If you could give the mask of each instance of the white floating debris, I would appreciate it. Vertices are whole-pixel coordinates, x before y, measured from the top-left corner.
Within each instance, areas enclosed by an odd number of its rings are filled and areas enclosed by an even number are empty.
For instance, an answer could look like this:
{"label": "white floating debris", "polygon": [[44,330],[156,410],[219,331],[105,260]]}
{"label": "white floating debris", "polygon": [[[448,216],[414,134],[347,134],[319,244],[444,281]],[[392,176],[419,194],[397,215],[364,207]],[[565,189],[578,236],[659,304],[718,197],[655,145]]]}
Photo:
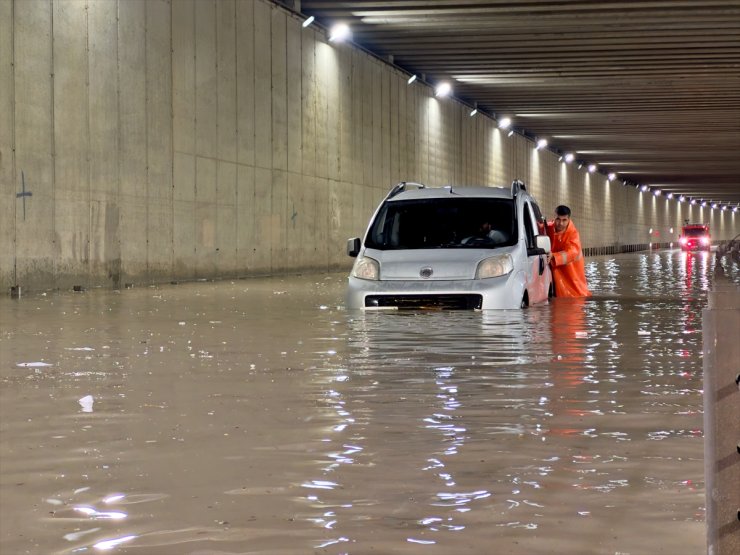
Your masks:
{"label": "white floating debris", "polygon": [[651,332],[646,330],[638,330],[637,335],[642,336],[644,336],[651,335]]}
{"label": "white floating debris", "polygon": [[86,412],[89,413],[93,412],[93,407],[94,399],[92,395],[88,395],[78,400],[82,408],[82,412]]}
{"label": "white floating debris", "polygon": [[26,362],[24,363],[17,363],[18,368],[19,367],[49,367],[53,365],[48,363],[42,362]]}
{"label": "white floating debris", "polygon": [[64,349],[66,350],[77,351],[94,351],[95,349],[91,347],[68,347]]}
{"label": "white floating debris", "polygon": [[91,533],[97,532],[102,528],[97,527],[95,528],[69,533],[63,536],[64,539],[68,541],[77,541],[82,537]]}
{"label": "white floating debris", "polygon": [[178,322],[178,325],[183,326],[187,325],[186,324],[186,322],[182,321]]}
{"label": "white floating debris", "polygon": [[576,337],[580,338],[584,338],[588,337],[588,332],[586,331],[576,331],[575,334]]}
{"label": "white floating debris", "polygon": [[134,535],[130,535],[114,539],[101,541],[93,545],[94,548],[101,550],[109,550],[121,544],[129,541],[138,537]]}

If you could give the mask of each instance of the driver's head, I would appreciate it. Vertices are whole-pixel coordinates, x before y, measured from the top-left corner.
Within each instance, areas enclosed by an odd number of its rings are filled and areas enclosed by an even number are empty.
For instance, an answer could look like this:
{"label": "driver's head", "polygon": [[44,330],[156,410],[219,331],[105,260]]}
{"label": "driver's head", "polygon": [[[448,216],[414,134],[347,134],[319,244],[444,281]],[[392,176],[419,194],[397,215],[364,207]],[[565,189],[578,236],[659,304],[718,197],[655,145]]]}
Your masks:
{"label": "driver's head", "polygon": [[556,232],[560,232],[564,231],[568,227],[570,220],[571,211],[569,207],[564,205],[560,205],[556,207],[555,212],[556,216],[554,220],[554,226]]}

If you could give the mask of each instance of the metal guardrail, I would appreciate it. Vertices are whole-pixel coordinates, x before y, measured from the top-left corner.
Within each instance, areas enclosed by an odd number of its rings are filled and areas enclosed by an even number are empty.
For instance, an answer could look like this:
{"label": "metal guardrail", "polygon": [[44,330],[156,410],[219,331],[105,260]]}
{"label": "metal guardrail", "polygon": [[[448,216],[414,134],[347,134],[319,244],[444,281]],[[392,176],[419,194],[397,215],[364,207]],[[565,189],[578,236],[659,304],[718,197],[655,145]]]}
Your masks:
{"label": "metal guardrail", "polygon": [[717,247],[716,251],[716,257],[718,262],[724,257],[728,257],[729,261],[740,264],[740,234],[731,240],[720,243]]}

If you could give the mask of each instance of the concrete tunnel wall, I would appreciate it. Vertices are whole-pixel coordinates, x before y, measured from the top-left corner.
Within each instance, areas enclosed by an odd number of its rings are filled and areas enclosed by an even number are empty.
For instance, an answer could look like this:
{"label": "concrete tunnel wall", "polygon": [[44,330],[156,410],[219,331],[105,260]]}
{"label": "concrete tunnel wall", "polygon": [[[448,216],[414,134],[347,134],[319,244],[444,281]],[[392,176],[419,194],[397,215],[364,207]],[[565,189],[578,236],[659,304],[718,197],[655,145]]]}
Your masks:
{"label": "concrete tunnel wall", "polygon": [[16,284],[27,290],[105,286],[350,268],[351,260],[345,255],[345,239],[363,234],[368,218],[391,185],[405,179],[434,185],[508,184],[523,178],[548,216],[556,204],[570,204],[586,249],[675,241],[683,220],[708,222],[715,239],[730,239],[738,233],[738,214],[683,204],[636,190],[560,162],[554,153],[534,150],[531,142],[518,135],[509,138],[486,116],[469,117],[469,108],[453,99],[436,99],[427,84],[407,84],[407,75],[350,44],[330,44],[319,28],[302,29],[302,19],[265,0],[0,0],[0,286],[4,291]]}

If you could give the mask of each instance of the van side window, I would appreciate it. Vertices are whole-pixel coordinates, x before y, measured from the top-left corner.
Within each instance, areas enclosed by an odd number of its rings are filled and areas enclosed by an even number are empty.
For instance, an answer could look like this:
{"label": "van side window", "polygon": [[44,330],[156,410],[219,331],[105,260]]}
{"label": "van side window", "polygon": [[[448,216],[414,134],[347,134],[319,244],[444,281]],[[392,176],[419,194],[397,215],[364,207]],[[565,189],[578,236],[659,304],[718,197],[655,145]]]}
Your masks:
{"label": "van side window", "polygon": [[542,235],[546,235],[546,229],[545,220],[539,207],[536,202],[531,203],[537,227],[537,234]]}
{"label": "van side window", "polygon": [[535,236],[536,234],[533,224],[532,214],[530,208],[529,202],[524,202],[524,217],[523,215],[527,244],[527,248],[535,248]]}

